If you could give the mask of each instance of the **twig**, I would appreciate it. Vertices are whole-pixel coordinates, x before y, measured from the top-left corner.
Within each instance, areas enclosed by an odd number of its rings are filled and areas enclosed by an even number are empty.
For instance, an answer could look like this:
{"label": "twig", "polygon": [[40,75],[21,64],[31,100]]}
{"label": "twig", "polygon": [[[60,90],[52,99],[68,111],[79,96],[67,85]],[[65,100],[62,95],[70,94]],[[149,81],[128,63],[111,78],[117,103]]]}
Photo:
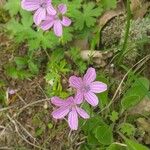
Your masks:
{"label": "twig", "polygon": [[3,108],[0,109],[0,112],[8,110],[14,108],[16,105],[12,106],[11,106]]}
{"label": "twig", "polygon": [[21,137],[24,141],[30,145],[39,149],[41,149],[46,150],[46,149],[36,145],[27,140],[25,137],[20,134],[18,127],[15,121],[16,120],[14,120],[7,114],[8,119],[11,121],[15,128],[15,130],[19,137]]}
{"label": "twig", "polygon": [[22,124],[18,121],[15,119],[15,120],[18,124],[23,130],[25,133],[26,131],[26,134],[30,137],[36,142],[39,144],[36,140],[36,138],[35,138],[28,132],[26,128],[24,128]]}
{"label": "twig", "polygon": [[38,103],[44,102],[49,100],[49,98],[40,100],[30,103],[25,106],[21,108],[17,114],[19,117],[19,114],[23,111],[25,111],[23,110],[34,105]]}

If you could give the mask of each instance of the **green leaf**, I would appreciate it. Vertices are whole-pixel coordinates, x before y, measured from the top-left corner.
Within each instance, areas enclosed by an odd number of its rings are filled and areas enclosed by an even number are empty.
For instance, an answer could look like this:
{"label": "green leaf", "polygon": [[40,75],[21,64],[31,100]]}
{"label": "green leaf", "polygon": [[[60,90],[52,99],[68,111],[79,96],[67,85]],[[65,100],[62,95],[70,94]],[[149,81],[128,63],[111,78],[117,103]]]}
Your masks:
{"label": "green leaf", "polygon": [[34,63],[31,61],[29,61],[28,64],[29,70],[32,72],[30,73],[37,74],[39,71],[38,65]]}
{"label": "green leaf", "polygon": [[91,132],[94,132],[97,127],[101,125],[105,125],[105,124],[102,119],[103,118],[98,117],[100,116],[96,116],[94,117],[93,117],[87,120],[83,127],[82,128],[83,131],[87,134]]}
{"label": "green leaf", "polygon": [[131,140],[127,139],[125,139],[125,141],[128,147],[128,150],[148,150],[150,149],[145,146],[136,142],[136,141]]}
{"label": "green leaf", "polygon": [[96,22],[96,18],[100,16],[101,15],[103,11],[102,7],[96,7],[95,3],[91,2],[88,3],[83,5],[83,12],[79,10],[75,10],[72,15],[72,16],[75,20],[75,28],[81,30],[83,29],[85,25],[88,27],[94,26]]}
{"label": "green leaf", "polygon": [[126,97],[122,100],[122,104],[121,102],[123,108],[126,109],[128,109],[136,105],[136,103],[137,105],[140,100],[140,97],[137,95],[131,95],[133,96]]}
{"label": "green leaf", "polygon": [[9,11],[10,15],[13,16],[17,14],[21,8],[21,1],[19,0],[8,0],[6,4],[5,5],[5,9]]}
{"label": "green leaf", "polygon": [[110,116],[110,120],[113,122],[117,121],[119,117],[118,116],[118,112],[114,111],[113,111]]}
{"label": "green leaf", "polygon": [[99,2],[103,5],[104,9],[108,9],[107,10],[116,8],[117,4],[117,0],[102,0]]}
{"label": "green leaf", "polygon": [[107,125],[104,125],[97,127],[95,132],[95,136],[100,143],[106,145],[107,145],[111,144],[113,140],[113,136],[111,127]]}
{"label": "green leaf", "polygon": [[137,78],[135,82],[132,84],[131,88],[127,91],[122,100],[121,103],[123,109],[128,109],[134,106],[140,102],[147,94],[148,96],[149,90],[149,84],[150,84],[148,79],[144,78]]}
{"label": "green leaf", "polygon": [[113,143],[105,150],[127,150],[127,146],[125,144],[119,143]]}
{"label": "green leaf", "polygon": [[125,134],[130,137],[130,136],[134,136],[136,130],[134,126],[131,124],[127,123],[123,123],[122,125],[121,123],[120,130],[123,134]]}
{"label": "green leaf", "polygon": [[15,57],[15,59],[14,60],[18,68],[22,68],[26,66],[27,64],[27,58],[25,57]]}

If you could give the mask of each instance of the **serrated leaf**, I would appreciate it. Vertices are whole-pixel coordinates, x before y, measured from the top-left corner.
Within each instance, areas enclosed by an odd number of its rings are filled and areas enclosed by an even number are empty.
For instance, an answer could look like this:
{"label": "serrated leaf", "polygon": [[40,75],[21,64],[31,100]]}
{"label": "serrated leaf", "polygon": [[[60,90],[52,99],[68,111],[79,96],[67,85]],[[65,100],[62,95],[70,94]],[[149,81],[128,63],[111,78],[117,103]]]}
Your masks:
{"label": "serrated leaf", "polygon": [[88,27],[94,26],[96,22],[96,18],[101,15],[103,11],[102,7],[97,7],[96,8],[95,3],[91,2],[88,3],[83,5],[83,11],[79,10],[75,10],[72,15],[73,18],[75,18],[75,25],[74,25],[76,29],[82,30],[86,24],[87,28]]}
{"label": "serrated leaf", "polygon": [[31,61],[29,61],[28,64],[29,70],[32,72],[30,73],[37,74],[39,71],[38,65],[37,65]]}
{"label": "serrated leaf", "polygon": [[21,1],[19,0],[8,0],[6,4],[5,5],[5,9],[9,11],[10,15],[13,16],[17,14],[21,8]]}

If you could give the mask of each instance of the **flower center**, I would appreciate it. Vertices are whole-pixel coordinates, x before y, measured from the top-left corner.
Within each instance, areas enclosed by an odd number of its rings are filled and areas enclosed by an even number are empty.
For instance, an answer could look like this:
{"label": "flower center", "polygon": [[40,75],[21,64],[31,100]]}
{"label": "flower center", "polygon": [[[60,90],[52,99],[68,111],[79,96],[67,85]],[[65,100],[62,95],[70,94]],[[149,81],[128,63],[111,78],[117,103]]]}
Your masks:
{"label": "flower center", "polygon": [[81,91],[85,93],[89,92],[90,90],[90,86],[88,85],[84,85],[81,87]]}
{"label": "flower center", "polygon": [[42,8],[46,8],[47,4],[47,3],[42,0],[41,0],[40,5]]}

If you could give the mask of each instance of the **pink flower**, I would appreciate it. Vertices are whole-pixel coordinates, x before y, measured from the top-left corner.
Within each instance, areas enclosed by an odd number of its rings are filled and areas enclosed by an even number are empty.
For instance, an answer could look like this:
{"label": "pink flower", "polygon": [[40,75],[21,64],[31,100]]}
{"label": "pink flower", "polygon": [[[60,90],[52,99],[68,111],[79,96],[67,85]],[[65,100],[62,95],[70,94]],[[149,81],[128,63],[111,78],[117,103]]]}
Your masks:
{"label": "pink flower", "polygon": [[44,20],[46,18],[47,14],[51,15],[55,15],[56,14],[56,10],[53,7],[51,3],[51,0],[22,0],[21,4],[22,8],[28,11],[35,11],[34,17],[34,21],[36,25],[39,25],[43,19]]}
{"label": "pink flower", "polygon": [[18,90],[17,89],[13,90],[15,89],[10,89],[8,88],[7,90],[8,94],[12,95],[18,92]]}
{"label": "pink flower", "polygon": [[77,89],[77,93],[75,99],[78,101],[75,103],[79,104],[82,103],[83,99],[84,99],[90,104],[93,106],[99,105],[98,104],[99,101],[98,98],[95,94],[95,93],[99,93],[103,92],[107,90],[107,85],[104,83],[98,81],[94,81],[96,78],[96,72],[94,68],[89,68],[83,78],[74,76],[71,76],[69,80],[70,86]]}
{"label": "pink flower", "polygon": [[62,30],[63,26],[70,26],[71,22],[71,20],[67,17],[63,15],[67,12],[67,8],[65,4],[61,4],[59,5],[58,6],[58,7],[56,15],[51,15],[47,16],[45,20],[42,22],[41,27],[43,30],[47,30],[53,27],[54,32],[56,36],[60,37],[62,36],[63,28]]}
{"label": "pink flower", "polygon": [[73,97],[72,97],[67,98],[67,100],[63,100],[57,97],[53,97],[51,100],[52,104],[53,104],[58,107],[59,107],[59,108],[53,111],[52,114],[53,118],[57,119],[61,119],[65,117],[67,114],[68,116],[68,121],[69,127],[73,130],[77,130],[78,128],[78,115],[85,119],[88,119],[89,117],[89,115],[81,108],[77,106],[76,101]]}

